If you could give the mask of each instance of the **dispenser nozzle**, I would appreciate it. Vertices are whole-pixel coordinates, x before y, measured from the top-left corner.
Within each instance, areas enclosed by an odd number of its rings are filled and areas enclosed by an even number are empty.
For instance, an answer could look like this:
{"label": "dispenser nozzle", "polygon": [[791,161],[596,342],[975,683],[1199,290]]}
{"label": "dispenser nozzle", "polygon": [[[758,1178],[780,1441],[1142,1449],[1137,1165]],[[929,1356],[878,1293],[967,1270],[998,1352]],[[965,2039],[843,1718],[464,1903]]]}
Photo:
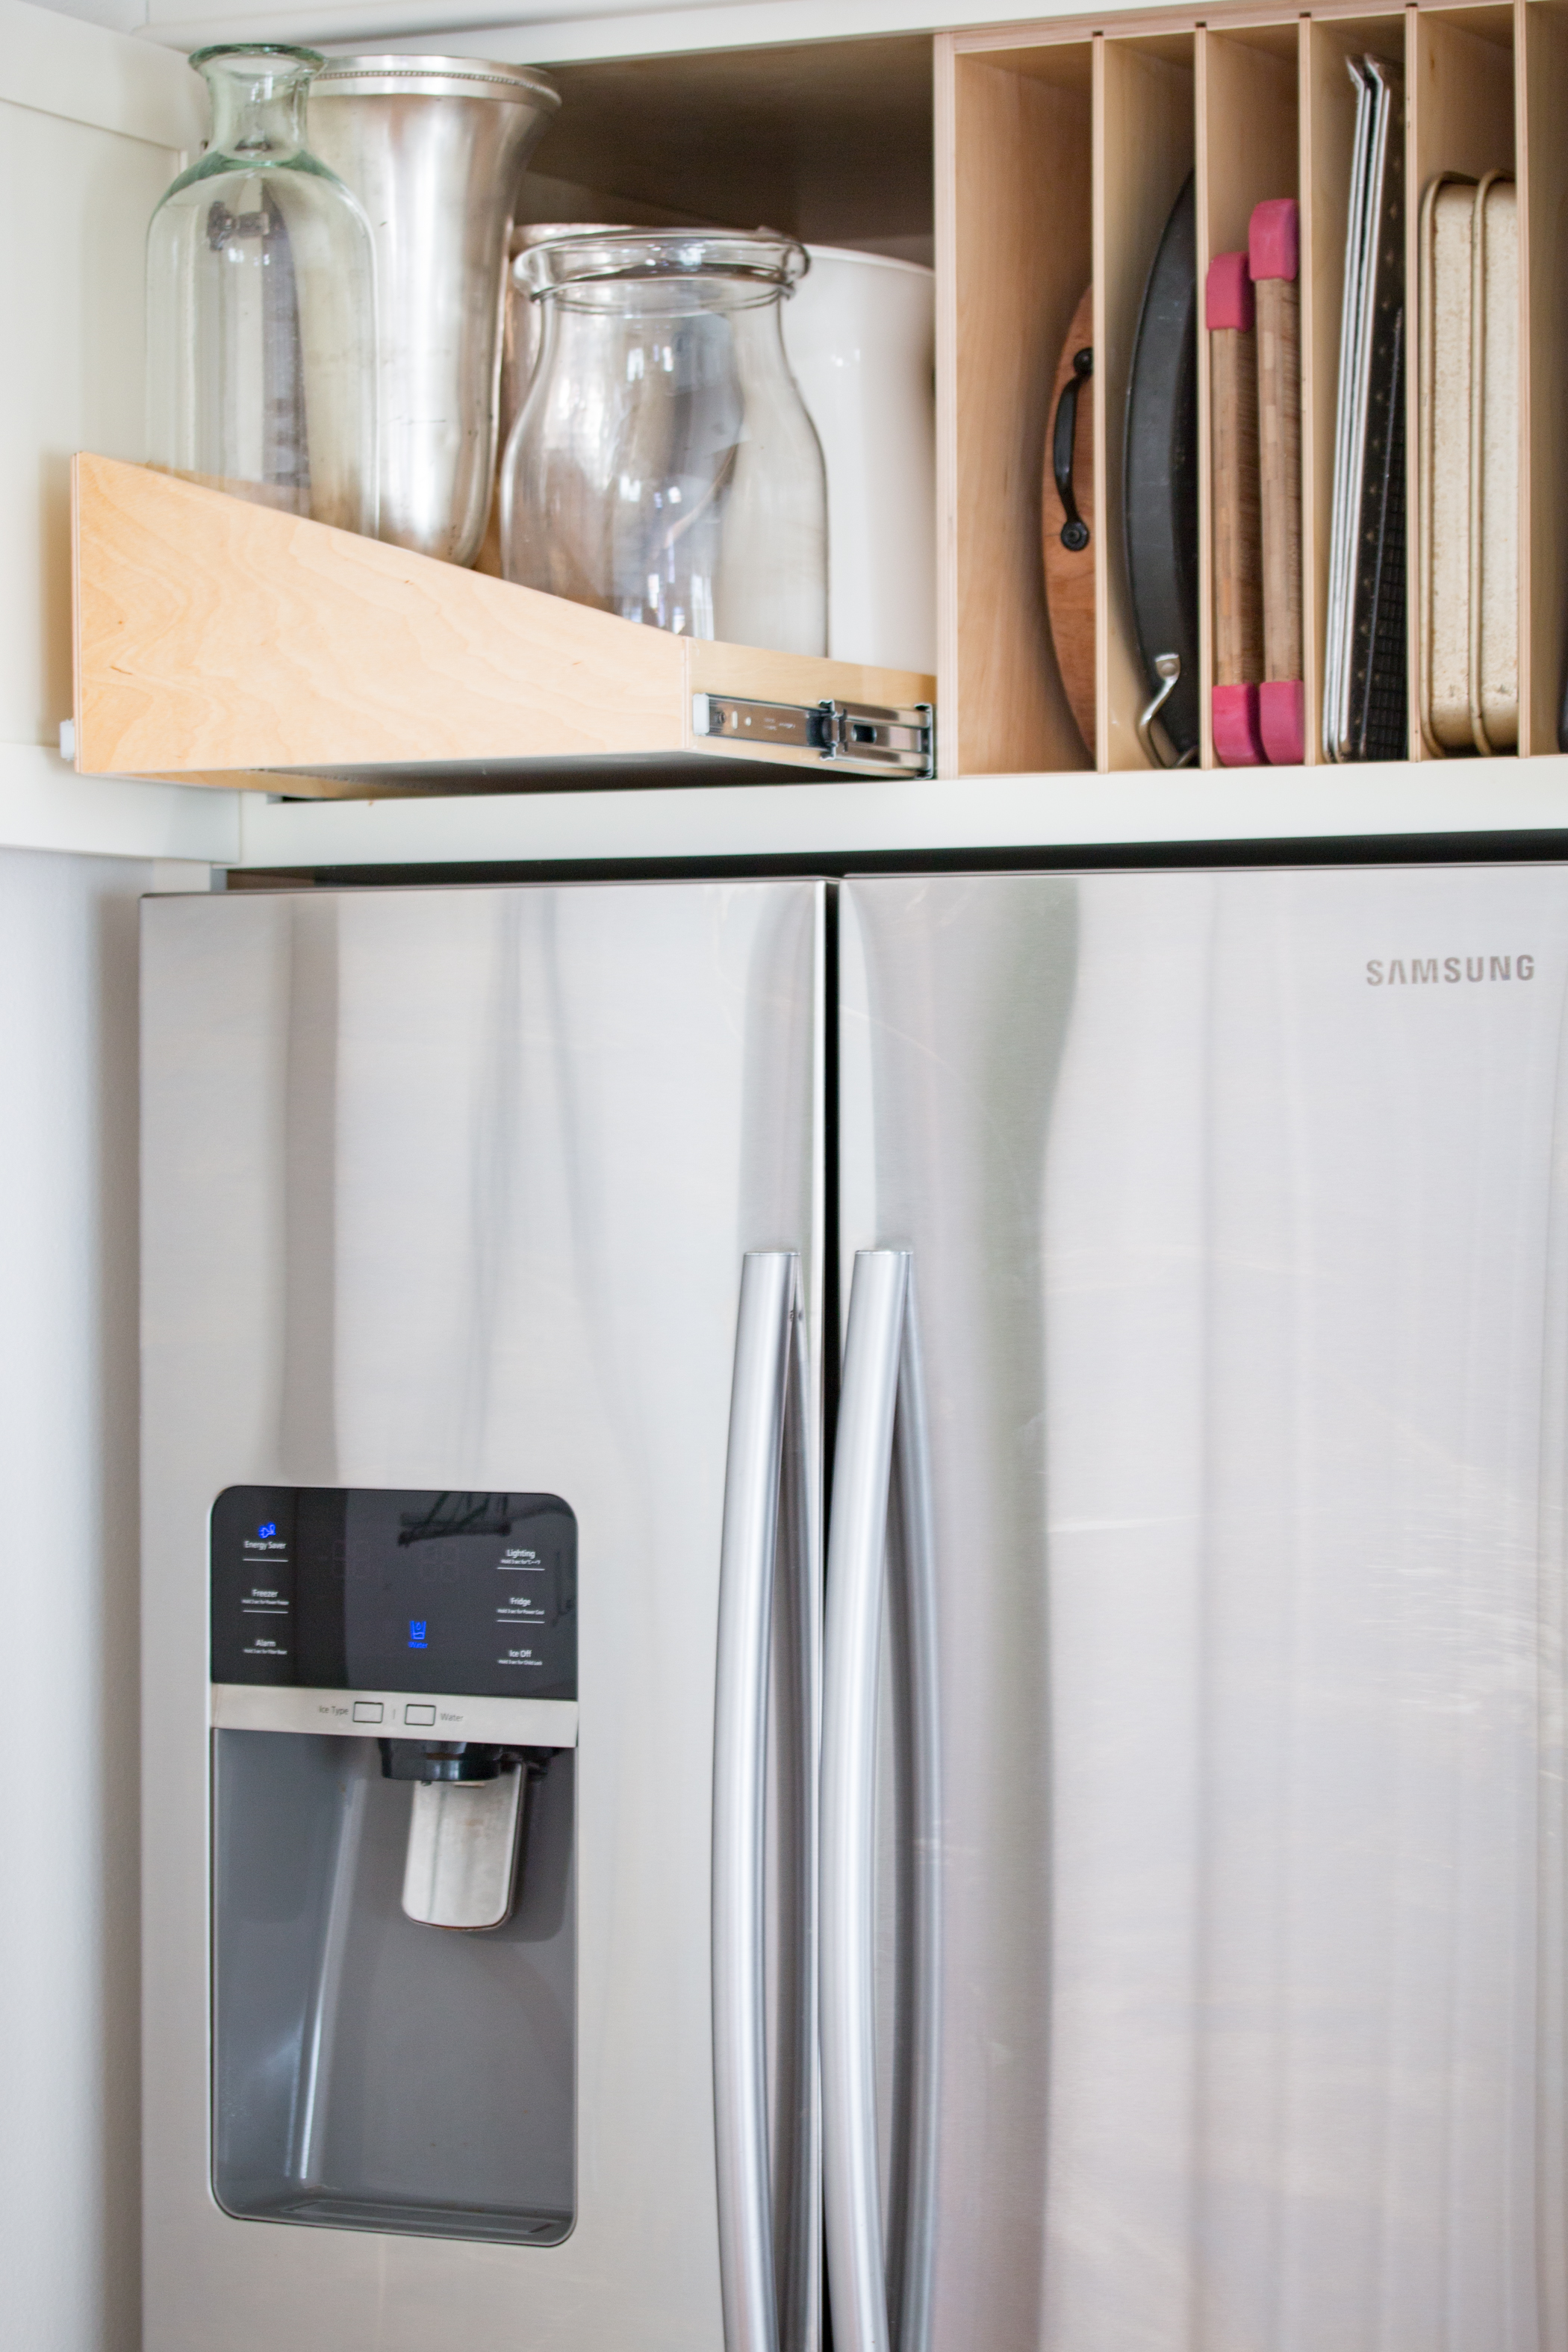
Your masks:
{"label": "dispenser nozzle", "polygon": [[498,1928],[510,1916],[516,1896],[526,1824],[528,1784],[548,1769],[552,1751],[477,1742],[383,1739],[379,1742],[384,1778],[413,1781],[402,1905],[406,1916],[422,1924],[470,1931]]}

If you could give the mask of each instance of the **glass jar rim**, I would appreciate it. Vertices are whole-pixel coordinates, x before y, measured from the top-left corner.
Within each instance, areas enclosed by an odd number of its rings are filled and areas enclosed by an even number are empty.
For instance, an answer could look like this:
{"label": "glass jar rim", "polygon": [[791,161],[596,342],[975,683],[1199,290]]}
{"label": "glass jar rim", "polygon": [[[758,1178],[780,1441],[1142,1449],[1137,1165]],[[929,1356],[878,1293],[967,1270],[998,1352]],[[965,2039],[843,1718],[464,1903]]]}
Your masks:
{"label": "glass jar rim", "polygon": [[591,230],[545,240],[519,253],[513,265],[515,279],[535,300],[595,282],[708,278],[738,280],[758,289],[766,299],[766,289],[790,293],[810,267],[807,252],[798,240],[769,232],[636,230],[609,233]]}
{"label": "glass jar rim", "polygon": [[210,44],[191,53],[186,60],[191,68],[199,70],[208,63],[226,58],[240,59],[247,58],[284,59],[308,67],[317,72],[327,63],[324,54],[303,46],[260,41]]}

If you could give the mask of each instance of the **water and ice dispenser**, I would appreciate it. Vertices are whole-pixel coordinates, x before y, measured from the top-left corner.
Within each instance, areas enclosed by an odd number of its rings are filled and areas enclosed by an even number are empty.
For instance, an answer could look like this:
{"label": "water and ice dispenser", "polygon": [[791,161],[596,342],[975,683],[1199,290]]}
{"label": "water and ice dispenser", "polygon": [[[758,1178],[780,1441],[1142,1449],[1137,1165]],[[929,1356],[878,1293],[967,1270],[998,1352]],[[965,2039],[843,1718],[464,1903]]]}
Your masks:
{"label": "water and ice dispenser", "polygon": [[576,1524],[569,1506],[552,1495],[232,1486],[217,1498],[211,1519],[213,1790],[213,2189],[233,2216],[535,2244],[559,2242],[574,2222],[575,2022],[574,1810],[576,1723]]}

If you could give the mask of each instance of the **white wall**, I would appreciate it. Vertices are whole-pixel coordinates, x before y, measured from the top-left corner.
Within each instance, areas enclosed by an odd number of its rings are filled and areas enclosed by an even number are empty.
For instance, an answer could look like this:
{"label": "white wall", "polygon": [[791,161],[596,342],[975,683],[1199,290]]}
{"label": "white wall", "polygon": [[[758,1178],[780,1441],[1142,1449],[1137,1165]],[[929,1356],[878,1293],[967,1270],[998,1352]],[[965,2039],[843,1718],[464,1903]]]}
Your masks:
{"label": "white wall", "polygon": [[0,211],[12,231],[0,245],[0,306],[6,364],[0,371],[0,844],[135,856],[234,856],[237,848],[237,794],[79,776],[59,757],[59,725],[72,716],[69,458],[79,449],[136,460],[143,456],[143,249],[148,219],[163,190],[204,134],[205,110],[198,79],[171,52],[17,0],[0,0]]}
{"label": "white wall", "polygon": [[206,887],[206,869],[12,851],[0,853],[0,1660],[4,1707],[0,1780],[0,2338],[10,2352],[134,2352],[138,2343],[138,1689],[136,1293],[136,900],[153,887]]}

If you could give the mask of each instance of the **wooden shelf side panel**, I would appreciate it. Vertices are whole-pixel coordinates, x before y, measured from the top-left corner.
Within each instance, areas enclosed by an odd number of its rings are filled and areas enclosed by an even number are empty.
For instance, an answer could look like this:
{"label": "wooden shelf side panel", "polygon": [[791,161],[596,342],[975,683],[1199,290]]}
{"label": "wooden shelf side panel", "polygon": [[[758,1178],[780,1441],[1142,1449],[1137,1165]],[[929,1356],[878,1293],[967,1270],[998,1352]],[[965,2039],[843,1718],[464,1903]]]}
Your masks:
{"label": "wooden shelf side panel", "polygon": [[1094,125],[1094,211],[1096,502],[1095,530],[1100,554],[1097,569],[1097,747],[1101,771],[1145,770],[1149,764],[1137,737],[1137,720],[1148,697],[1139,661],[1126,572],[1121,486],[1127,397],[1138,324],[1148,274],[1172,207],[1194,163],[1194,87],[1191,35],[1133,39],[1098,36],[1095,46]]}
{"label": "wooden shelf side panel", "polygon": [[683,748],[684,646],[675,637],[138,467],[82,456],[76,464],[77,759],[83,772],[149,774],[481,760],[518,755],[592,756]]}
{"label": "wooden shelf side panel", "polygon": [[1087,42],[1032,51],[1019,72],[1005,51],[973,58],[947,41],[939,44],[938,165],[939,341],[941,698],[940,758],[944,775],[1070,770],[1089,764],[1055,662],[1045,603],[1040,515],[1050,390],[1057,356],[1090,277],[1090,50]]}
{"label": "wooden shelf side panel", "polygon": [[376,793],[387,780],[426,791],[487,769],[526,781],[529,771],[618,766],[628,782],[679,758],[695,768],[735,760],[821,774],[820,755],[805,747],[693,737],[692,698],[697,691],[795,704],[832,699],[897,707],[932,702],[935,683],[926,675],[688,639],[217,492],[153,469],[83,455],[75,463],[76,730],[79,771],[278,789],[276,772],[288,772],[291,793]]}
{"label": "wooden shelf side panel", "polygon": [[1563,425],[1568,372],[1568,9],[1558,0],[1517,0],[1515,51],[1521,286],[1521,351],[1524,357],[1521,383],[1521,753],[1555,753],[1568,647],[1568,452]]}
{"label": "wooden shelf side panel", "polygon": [[1196,240],[1200,302],[1198,343],[1201,764],[1215,765],[1210,711],[1214,679],[1213,437],[1210,348],[1203,320],[1202,295],[1210,261],[1217,254],[1247,249],[1252,212],[1257,203],[1298,193],[1298,35],[1293,24],[1225,33],[1199,29],[1196,45]]}
{"label": "wooden shelf side panel", "polygon": [[1419,276],[1419,230],[1422,199],[1433,177],[1448,171],[1479,179],[1489,172],[1515,169],[1513,6],[1508,4],[1458,8],[1412,6],[1406,10],[1406,323],[1408,353],[1406,416],[1409,758],[1428,758],[1420,723],[1423,542],[1419,453],[1421,449]]}

